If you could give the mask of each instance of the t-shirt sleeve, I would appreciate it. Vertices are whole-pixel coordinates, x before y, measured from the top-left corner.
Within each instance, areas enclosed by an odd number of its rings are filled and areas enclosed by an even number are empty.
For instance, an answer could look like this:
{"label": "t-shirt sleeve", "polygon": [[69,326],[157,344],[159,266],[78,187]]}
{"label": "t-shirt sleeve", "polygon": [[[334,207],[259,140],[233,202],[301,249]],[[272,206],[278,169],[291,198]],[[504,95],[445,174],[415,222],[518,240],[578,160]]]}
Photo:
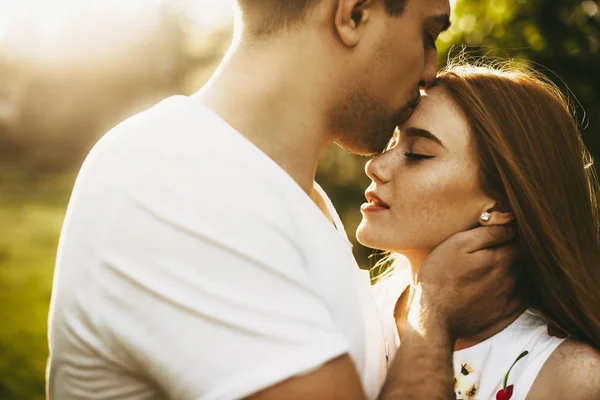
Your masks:
{"label": "t-shirt sleeve", "polygon": [[294,229],[289,212],[269,186],[250,173],[232,170],[231,166],[217,174],[206,170],[206,160],[186,159],[175,162],[149,174],[129,190],[114,216],[117,228],[108,234],[102,252],[102,273],[99,277],[102,315],[108,316],[104,323],[114,343],[113,350],[133,368],[152,381],[170,398],[185,399],[241,398],[297,375],[305,373],[348,351],[347,339],[338,331],[326,303],[312,285],[302,250],[294,239]]}

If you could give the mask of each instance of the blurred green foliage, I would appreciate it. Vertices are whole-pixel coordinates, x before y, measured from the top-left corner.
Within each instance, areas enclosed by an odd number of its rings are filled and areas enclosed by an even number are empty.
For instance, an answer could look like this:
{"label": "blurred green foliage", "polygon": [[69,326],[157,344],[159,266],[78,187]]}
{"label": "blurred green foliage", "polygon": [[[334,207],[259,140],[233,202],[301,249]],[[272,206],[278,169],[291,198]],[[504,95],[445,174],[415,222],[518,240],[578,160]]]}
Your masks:
{"label": "blurred green foliage", "polygon": [[469,51],[475,54],[514,59],[528,64],[551,78],[565,93],[569,94],[577,110],[577,117],[585,142],[596,159],[600,156],[600,2],[596,0],[575,1],[571,0],[462,0],[457,3],[455,23],[448,33],[443,36],[440,50],[442,63],[459,50],[460,46],[450,48],[457,43],[464,43]]}
{"label": "blurred green foliage", "polygon": [[[74,176],[73,164],[78,164],[107,123],[113,123],[148,103],[148,97],[180,92],[186,84],[193,90],[208,76],[227,43],[227,32],[217,34],[212,46],[196,39],[182,40],[181,32],[186,30],[169,19],[170,38],[159,46],[172,46],[169,53],[174,57],[169,72],[175,78],[159,81],[159,87],[153,89],[151,74],[128,85],[129,94],[121,93],[118,100],[93,96],[99,90],[109,93],[113,90],[103,84],[93,84],[97,77],[78,76],[73,73],[60,77],[78,88],[78,95],[70,98],[61,109],[68,118],[52,129],[60,131],[61,140],[41,138],[45,132],[39,121],[48,120],[27,112],[21,114],[23,124],[8,124],[0,118],[0,181],[0,223],[3,228],[0,243],[0,400],[44,399],[44,372],[47,355],[46,328],[54,261],[60,228]],[[542,70],[565,90],[570,89],[579,102],[577,118],[583,129],[585,142],[596,157],[600,157],[600,13],[598,1],[540,0],[459,0],[453,16],[453,26],[440,40],[440,65],[462,48],[454,44],[466,44],[469,51],[475,54],[518,59]],[[319,169],[317,179],[332,198],[351,238],[361,218],[358,206],[364,201],[364,191],[370,182],[363,171],[367,159],[351,155],[333,145],[326,151]],[[59,87],[51,88],[40,76],[41,81],[30,91],[38,95],[25,98],[39,112],[62,101],[56,94],[61,92]],[[105,117],[101,124],[92,114],[74,113],[69,117],[68,108],[87,99],[97,102],[86,108],[90,113],[100,108]],[[374,260],[369,258],[371,251],[355,243],[355,254],[363,269],[373,265]],[[5,60],[0,60],[0,69],[8,68]],[[161,29],[164,38],[168,29]],[[45,88],[46,94],[36,89]]]}

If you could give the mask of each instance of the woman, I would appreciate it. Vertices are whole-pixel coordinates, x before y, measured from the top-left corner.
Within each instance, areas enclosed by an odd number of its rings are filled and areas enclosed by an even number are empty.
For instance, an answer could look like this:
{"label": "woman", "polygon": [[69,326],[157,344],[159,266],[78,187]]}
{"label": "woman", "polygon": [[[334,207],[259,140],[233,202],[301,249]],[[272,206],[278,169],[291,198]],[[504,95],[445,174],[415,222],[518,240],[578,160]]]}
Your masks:
{"label": "woman", "polygon": [[[373,181],[366,194],[368,202],[362,207],[363,219],[356,236],[364,245],[404,256],[395,258],[393,271],[376,285],[377,302],[395,304],[394,314],[399,340],[406,322],[406,312],[410,304],[411,286],[420,266],[434,248],[455,233],[481,225],[516,223],[521,257],[514,270],[519,275],[522,310],[473,337],[459,338],[455,344],[454,362],[456,399],[600,399],[600,283],[598,206],[596,202],[597,180],[568,105],[555,86],[535,74],[508,69],[464,65],[451,67],[441,73],[435,86],[428,91],[410,119],[401,127],[387,151],[368,162],[366,172]],[[397,294],[402,292],[403,271],[407,271],[408,288],[396,302]],[[403,270],[403,262],[411,267]]]}

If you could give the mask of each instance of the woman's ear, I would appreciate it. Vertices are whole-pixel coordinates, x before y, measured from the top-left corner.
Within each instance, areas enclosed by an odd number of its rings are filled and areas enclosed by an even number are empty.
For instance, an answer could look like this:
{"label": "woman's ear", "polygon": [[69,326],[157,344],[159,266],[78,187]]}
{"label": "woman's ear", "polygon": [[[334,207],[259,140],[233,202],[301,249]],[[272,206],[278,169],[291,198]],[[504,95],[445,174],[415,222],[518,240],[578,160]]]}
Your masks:
{"label": "woman's ear", "polygon": [[514,214],[509,208],[497,203],[492,207],[488,207],[482,211],[479,221],[481,225],[487,226],[496,225],[504,225],[513,222],[515,218]]}

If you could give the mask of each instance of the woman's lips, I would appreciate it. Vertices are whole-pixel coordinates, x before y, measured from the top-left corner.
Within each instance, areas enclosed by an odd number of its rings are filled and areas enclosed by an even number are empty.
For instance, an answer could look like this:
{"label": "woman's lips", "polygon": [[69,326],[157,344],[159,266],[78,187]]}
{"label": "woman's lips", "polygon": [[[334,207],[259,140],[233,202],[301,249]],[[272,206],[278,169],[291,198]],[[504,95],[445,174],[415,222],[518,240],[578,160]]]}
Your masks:
{"label": "woman's lips", "polygon": [[389,208],[369,203],[364,203],[361,207],[361,211],[364,212],[377,212],[382,211],[389,210]]}
{"label": "woman's lips", "polygon": [[371,191],[366,191],[365,196],[368,202],[361,206],[361,211],[366,212],[372,212],[388,210],[390,209],[390,206],[378,197],[375,193]]}

